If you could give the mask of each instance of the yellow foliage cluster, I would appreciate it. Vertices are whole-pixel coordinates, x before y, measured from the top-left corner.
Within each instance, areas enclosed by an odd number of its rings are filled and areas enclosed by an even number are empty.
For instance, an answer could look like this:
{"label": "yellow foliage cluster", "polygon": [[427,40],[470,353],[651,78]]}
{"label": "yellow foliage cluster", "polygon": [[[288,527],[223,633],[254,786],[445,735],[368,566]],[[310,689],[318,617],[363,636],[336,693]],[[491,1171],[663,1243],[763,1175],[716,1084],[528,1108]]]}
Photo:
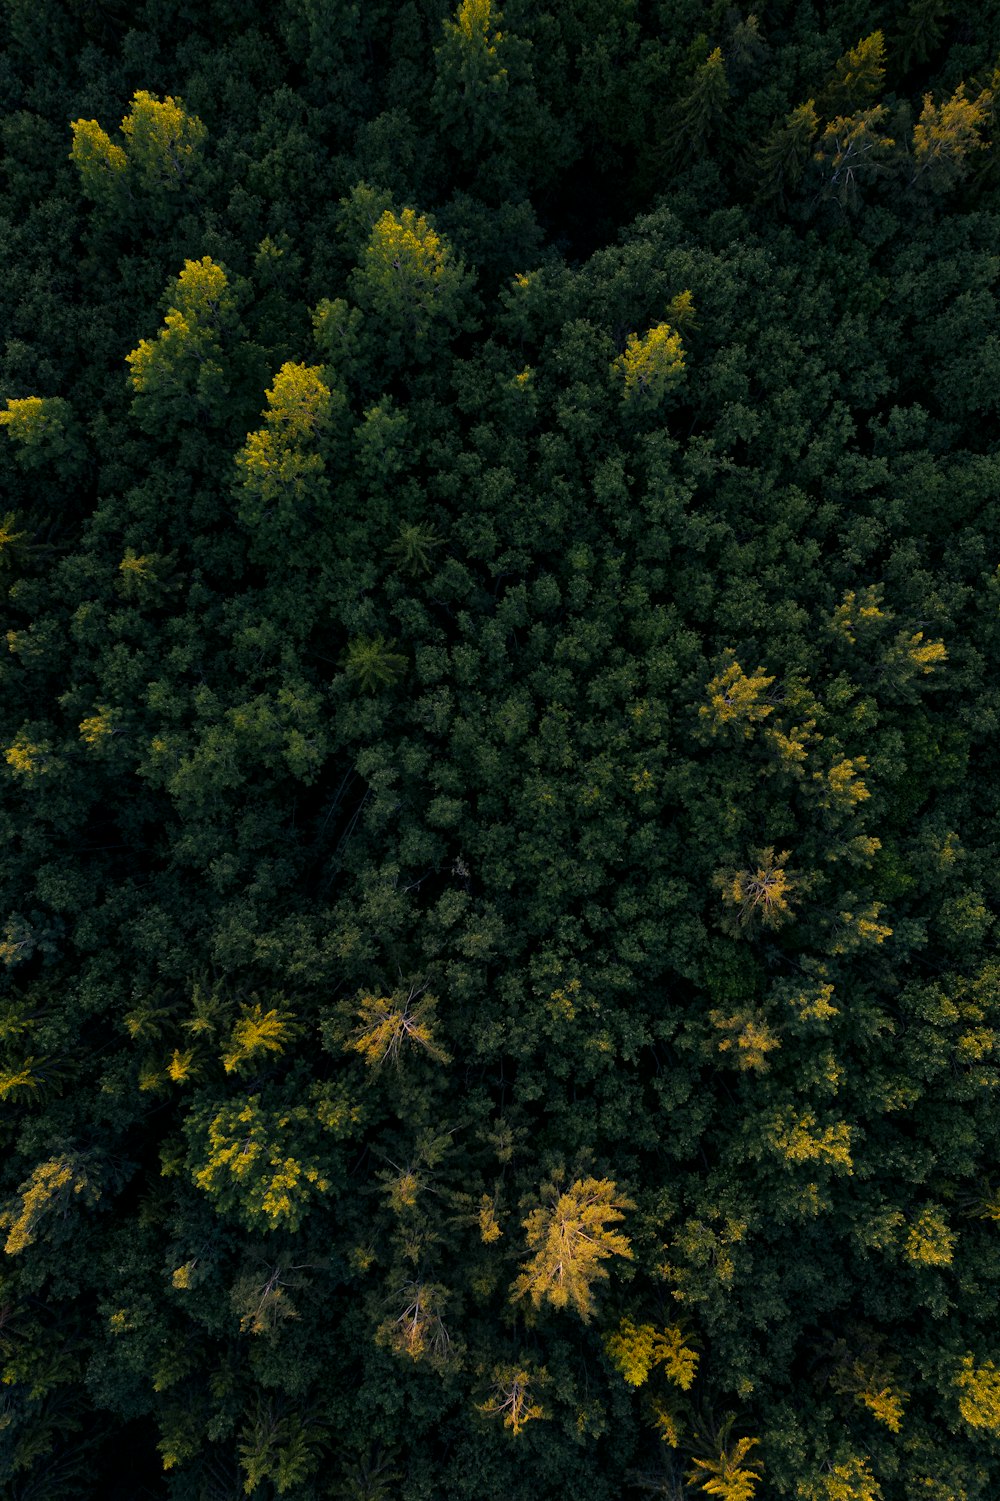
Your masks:
{"label": "yellow foliage cluster", "polygon": [[796,1493],[798,1501],[881,1501],[882,1490],[869,1468],[867,1456],[851,1456],[829,1462],[822,1473],[813,1478],[799,1482]]}
{"label": "yellow foliage cluster", "polygon": [[689,1390],[695,1378],[699,1356],[685,1341],[681,1331],[676,1325],[659,1330],[650,1324],[636,1325],[631,1319],[624,1318],[616,1331],[606,1337],[605,1347],[611,1360],[627,1382],[635,1388],[644,1384],[653,1368],[662,1364],[669,1380],[683,1390]]}
{"label": "yellow foliage cluster", "polygon": [[544,1368],[535,1372],[524,1366],[496,1366],[493,1371],[494,1383],[491,1393],[485,1402],[479,1405],[479,1410],[490,1416],[502,1416],[504,1426],[511,1429],[514,1435],[518,1435],[528,1422],[547,1418],[548,1414],[542,1405],[532,1400],[531,1387],[545,1384],[547,1374]]}
{"label": "yellow foliage cluster", "polygon": [[628,335],[625,350],[612,366],[621,375],[623,383],[623,401],[627,404],[640,401],[655,404],[679,382],[685,367],[681,336],[665,321],[654,326],[641,336],[633,332]]}
{"label": "yellow foliage cluster", "polygon": [[9,1255],[16,1255],[34,1242],[41,1222],[50,1214],[64,1215],[74,1198],[91,1205],[100,1197],[100,1189],[90,1181],[85,1165],[75,1156],[64,1154],[39,1164],[28,1180],[19,1187],[17,1198],[0,1212],[0,1228],[8,1228],[4,1250]]}
{"label": "yellow foliage cluster", "polygon": [[764,697],[774,681],[774,677],[766,675],[761,667],[748,676],[738,661],[734,660],[709,682],[707,689],[708,703],[700,705],[699,716],[713,737],[724,730],[732,730],[746,740],[754,733],[754,726],[773,712],[773,705],[767,702]]}
{"label": "yellow foliage cluster", "polygon": [[950,1229],[940,1207],[928,1204],[923,1207],[915,1221],[910,1225],[905,1245],[905,1254],[911,1262],[931,1266],[946,1266],[952,1263],[954,1245],[957,1238],[956,1233]]}
{"label": "yellow foliage cluster", "polygon": [[265,427],[249,434],[236,460],[245,488],[267,503],[284,493],[301,498],[309,481],[325,472],[325,463],[322,454],[314,450],[314,444],[329,425],[333,401],[331,389],[322,378],[322,367],[286,362],[275,375],[272,387],[266,391],[268,406],[264,413]]}
{"label": "yellow foliage cluster", "polygon": [[732,912],[741,927],[759,920],[765,927],[776,928],[790,917],[794,885],[791,874],[784,868],[791,852],[783,851],[776,855],[772,847],[751,852],[756,864],[748,869],[721,871],[715,878],[715,884],[720,887],[724,906]]}
{"label": "yellow foliage cluster", "polygon": [[741,1438],[730,1448],[722,1450],[716,1457],[706,1458],[692,1457],[692,1469],[687,1478],[690,1486],[698,1485],[703,1492],[722,1501],[753,1501],[757,1483],[761,1480],[760,1461],[750,1458],[751,1451],[760,1441],[754,1438]]}
{"label": "yellow foliage cluster", "polygon": [[849,1125],[841,1120],[820,1129],[816,1116],[810,1111],[798,1113],[791,1107],[787,1107],[774,1120],[769,1129],[769,1139],[773,1148],[789,1163],[795,1165],[814,1162],[838,1168],[849,1174],[853,1172],[853,1163],[851,1155],[851,1134]]}
{"label": "yellow foliage cluster", "polygon": [[977,1366],[973,1354],[969,1353],[964,1356],[959,1370],[954,1379],[954,1384],[960,1393],[959,1406],[962,1418],[969,1427],[996,1437],[1000,1436],[1000,1371],[991,1359]]}
{"label": "yellow foliage cluster", "polygon": [[362,994],[357,1001],[357,1026],[344,1044],[345,1049],[359,1053],[370,1067],[378,1067],[388,1059],[398,1066],[404,1041],[441,1063],[450,1062],[450,1055],[434,1040],[433,1019],[436,1003],[434,997],[412,989],[405,997],[400,993],[390,998]]}
{"label": "yellow foliage cluster", "polygon": [[175,189],[187,182],[190,170],[206,137],[206,129],[198,117],[186,113],[182,100],[169,96],[161,101],[144,89],[133,94],[130,112],[122,121],[120,131],[124,145],[114,143],[96,120],[77,119],[71,125],[73,140],[70,156],[79,170],[84,191],[95,200],[103,198],[116,181],[136,182],[145,187]]}
{"label": "yellow foliage cluster", "polygon": [[926,175],[944,187],[963,175],[968,154],[990,144],[980,135],[989,118],[993,97],[990,90],[983,89],[975,99],[966,97],[966,85],[961,83],[947,102],[936,106],[930,93],[924,95],[922,112],[913,132],[913,155],[916,166],[915,181]]}
{"label": "yellow foliage cluster", "polygon": [[549,1195],[553,1202],[532,1211],[523,1223],[529,1251],[535,1251],[512,1287],[512,1301],[528,1295],[536,1308],[547,1301],[557,1308],[571,1307],[587,1322],[593,1311],[593,1283],[609,1275],[602,1263],[613,1255],[633,1259],[629,1238],[608,1226],[624,1220],[624,1210],[635,1207],[632,1201],[618,1194],[614,1181],[589,1178],[574,1181],[564,1193],[553,1187]]}
{"label": "yellow foliage cluster", "polygon": [[404,1284],[399,1291],[399,1299],[403,1305],[398,1315],[383,1322],[378,1331],[378,1342],[388,1344],[397,1354],[404,1354],[415,1362],[426,1356],[438,1361],[445,1359],[449,1353],[451,1340],[441,1315],[446,1298],[446,1290],[435,1284],[411,1281]]}
{"label": "yellow foliage cluster", "polygon": [[253,1095],[241,1105],[237,1101],[223,1108],[207,1124],[208,1161],[192,1175],[197,1186],[226,1204],[235,1197],[250,1219],[263,1219],[269,1228],[285,1227],[294,1231],[311,1196],[329,1191],[330,1183],[318,1161],[287,1156],[282,1147],[283,1136],[310,1123],[309,1109],[302,1104],[280,1113],[264,1111],[259,1095]]}
{"label": "yellow foliage cluster", "polygon": [[241,1071],[245,1064],[254,1062],[263,1054],[283,1052],[286,1044],[301,1033],[301,1028],[290,1013],[273,1008],[265,1012],[258,1001],[250,1007],[244,1006],[233,1028],[228,1050],[221,1056],[226,1073]]}
{"label": "yellow foliage cluster", "polygon": [[724,1034],[718,1043],[718,1051],[729,1055],[731,1060],[743,1071],[766,1072],[770,1065],[770,1060],[767,1055],[781,1046],[781,1041],[763,1017],[751,1011],[744,1011],[728,1015],[714,1008],[708,1015],[713,1027]]}

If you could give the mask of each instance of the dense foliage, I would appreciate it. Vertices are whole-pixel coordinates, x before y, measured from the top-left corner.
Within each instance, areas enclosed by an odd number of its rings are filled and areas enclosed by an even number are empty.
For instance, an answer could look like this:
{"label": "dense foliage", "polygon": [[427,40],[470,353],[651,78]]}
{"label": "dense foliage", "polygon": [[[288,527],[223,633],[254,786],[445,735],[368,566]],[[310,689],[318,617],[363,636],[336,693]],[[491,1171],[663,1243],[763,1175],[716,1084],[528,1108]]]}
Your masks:
{"label": "dense foliage", "polygon": [[1000,173],[1000,9],[982,0],[775,0],[757,13],[691,0],[460,0],[280,0],[2,0],[1,563],[7,608],[2,676],[3,986],[0,1002],[0,1485],[12,1501],[100,1498],[613,1501],[640,1494],[745,1501],[988,1501],[1000,1492],[1000,967],[996,952],[1000,761]]}

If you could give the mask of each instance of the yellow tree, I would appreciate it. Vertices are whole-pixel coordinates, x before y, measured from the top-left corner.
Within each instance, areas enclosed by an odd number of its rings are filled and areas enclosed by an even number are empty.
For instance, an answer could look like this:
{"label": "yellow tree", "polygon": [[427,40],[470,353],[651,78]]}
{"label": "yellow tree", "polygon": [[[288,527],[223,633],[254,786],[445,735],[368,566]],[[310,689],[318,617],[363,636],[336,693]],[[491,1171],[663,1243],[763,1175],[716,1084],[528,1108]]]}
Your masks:
{"label": "yellow tree", "polygon": [[924,95],[922,112],[913,132],[914,182],[939,190],[947,189],[962,178],[968,170],[968,159],[971,152],[985,148],[990,143],[982,138],[982,131],[989,118],[993,95],[990,90],[983,89],[974,100],[966,96],[965,83],[959,85],[952,97],[940,105],[935,105],[930,94]]}
{"label": "yellow tree", "polygon": [[542,1195],[548,1202],[532,1211],[523,1223],[529,1251],[534,1252],[512,1287],[512,1302],[528,1295],[536,1309],[545,1301],[558,1308],[571,1307],[587,1322],[593,1311],[593,1283],[609,1276],[603,1262],[615,1255],[632,1260],[630,1240],[612,1227],[624,1219],[624,1210],[635,1207],[632,1201],[619,1194],[614,1181],[589,1178],[575,1181],[563,1192],[555,1182],[543,1186]]}
{"label": "yellow tree", "polygon": [[637,402],[656,406],[666,393],[679,383],[685,367],[681,336],[667,322],[662,322],[649,329],[642,337],[633,332],[628,335],[625,349],[612,368],[620,373],[623,382],[622,399],[626,406]]}
{"label": "yellow tree", "polygon": [[325,470],[325,459],[317,446],[331,424],[334,394],[322,378],[322,367],[286,362],[276,374],[271,388],[266,391],[268,405],[263,414],[265,427],[247,435],[246,443],[236,459],[244,493],[240,511],[241,520],[253,525],[282,501],[302,502]]}
{"label": "yellow tree", "polygon": [[88,197],[101,204],[112,205],[131,197],[135,187],[155,195],[164,190],[171,192],[188,186],[207,133],[199,117],[187,113],[181,99],[170,96],[161,101],[143,89],[134,94],[130,110],[120,125],[121,144],[114,141],[96,120],[77,119],[71,126],[73,140],[70,156],[80,173],[81,185]]}
{"label": "yellow tree", "polygon": [[142,425],[155,432],[178,417],[187,419],[213,412],[226,391],[223,357],[223,341],[237,326],[236,299],[223,268],[207,256],[198,261],[186,260],[179,276],[168,290],[169,305],[163,325],[155,339],[144,339],[126,358],[135,395],[133,408]]}
{"label": "yellow tree", "polygon": [[445,239],[438,234],[426,217],[404,207],[398,215],[391,209],[384,210],[374,224],[359,268],[352,277],[352,287],[359,303],[373,318],[382,343],[395,344],[419,359],[429,358],[436,344],[435,334],[443,334],[460,326],[464,322],[465,303],[471,279]]}

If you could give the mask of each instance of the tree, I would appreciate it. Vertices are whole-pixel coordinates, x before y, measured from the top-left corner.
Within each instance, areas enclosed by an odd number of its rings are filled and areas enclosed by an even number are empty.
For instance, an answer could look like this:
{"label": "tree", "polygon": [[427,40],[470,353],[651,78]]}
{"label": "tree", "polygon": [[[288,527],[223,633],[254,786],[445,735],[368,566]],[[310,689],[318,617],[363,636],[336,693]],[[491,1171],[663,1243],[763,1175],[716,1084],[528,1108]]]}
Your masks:
{"label": "tree", "polygon": [[635,1207],[633,1201],[619,1194],[613,1180],[577,1179],[563,1192],[556,1179],[542,1188],[547,1204],[533,1210],[524,1222],[528,1251],[535,1251],[512,1286],[513,1302],[527,1295],[536,1309],[546,1302],[557,1308],[572,1307],[586,1323],[594,1311],[593,1284],[609,1277],[602,1263],[613,1255],[633,1259],[629,1238],[609,1226],[624,1220],[624,1211]]}
{"label": "tree", "polygon": [[757,201],[762,205],[774,205],[780,209],[784,207],[801,182],[812,153],[812,147],[820,123],[814,100],[810,99],[790,112],[782,125],[775,127],[757,153],[754,165]]}
{"label": "tree", "polygon": [[346,408],[345,397],[323,381],[323,367],[286,362],[276,374],[271,388],[266,391],[265,427],[247,435],[245,444],[235,458],[240,480],[238,516],[253,534],[255,554],[261,558],[279,552],[290,561],[306,562],[308,554],[302,550],[320,525],[328,492],[325,450],[337,420]]}
{"label": "tree", "polygon": [[97,203],[121,212],[137,192],[154,205],[159,196],[191,188],[207,132],[199,117],[187,114],[181,99],[170,96],[161,101],[143,89],[133,95],[130,110],[119,126],[123,144],[114,142],[96,120],[78,119],[72,123],[73,144],[70,155],[80,174],[82,190]]}
{"label": "tree", "polygon": [[959,85],[949,100],[936,107],[931,94],[924,95],[922,112],[913,130],[914,183],[939,191],[949,188],[967,174],[969,153],[989,146],[980,134],[990,115],[993,96],[991,90],[983,89],[975,99],[966,98],[965,83]]}
{"label": "tree", "polygon": [[889,159],[895,144],[894,139],[883,134],[880,129],[888,114],[887,106],[877,105],[848,116],[838,116],[829,120],[820,137],[814,159],[819,168],[823,197],[835,199],[844,208],[856,209],[860,202],[860,188],[889,171]]}
{"label": "tree", "polygon": [[685,368],[681,336],[665,322],[650,328],[645,335],[629,334],[624,351],[613,367],[623,378],[623,403],[627,406],[634,403],[657,406],[664,395],[678,384]]}
{"label": "tree", "polygon": [[51,466],[60,477],[69,477],[79,470],[82,454],[82,446],[77,425],[70,402],[58,397],[7,398],[5,411],[0,411],[0,423],[13,443],[16,462],[27,471]]}
{"label": "tree", "polygon": [[459,329],[466,320],[464,302],[472,281],[444,238],[432,226],[427,218],[406,207],[398,214],[387,208],[375,222],[360,266],[352,277],[352,288],[360,306],[374,319],[382,340],[388,335],[390,349],[422,362],[430,359],[448,337]]}
{"label": "tree", "polygon": [[435,50],[437,75],[432,99],[446,129],[461,128],[471,137],[469,143],[474,151],[488,135],[495,133],[502,118],[502,104],[509,86],[508,72],[503,62],[507,41],[500,29],[503,15],[493,9],[491,0],[462,0],[453,19],[443,21],[444,39]]}
{"label": "tree", "polygon": [[820,108],[828,117],[853,114],[871,103],[881,91],[885,73],[885,50],[883,32],[877,31],[858,41],[857,47],[848,50],[835,64],[834,75],[820,97]]}
{"label": "tree", "polygon": [[127,357],[134,396],[133,409],[142,428],[153,433],[182,422],[220,414],[228,388],[225,365],[225,345],[238,329],[237,301],[223,267],[206,255],[199,261],[188,260],[166,294],[169,304],[164,323],[155,340],[144,339]]}

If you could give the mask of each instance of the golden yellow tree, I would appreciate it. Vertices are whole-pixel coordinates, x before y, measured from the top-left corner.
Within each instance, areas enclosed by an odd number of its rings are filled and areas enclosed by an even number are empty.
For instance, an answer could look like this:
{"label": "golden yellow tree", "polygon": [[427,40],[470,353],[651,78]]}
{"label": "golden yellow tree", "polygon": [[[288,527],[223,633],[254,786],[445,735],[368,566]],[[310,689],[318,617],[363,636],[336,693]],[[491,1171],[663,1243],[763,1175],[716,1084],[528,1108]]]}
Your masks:
{"label": "golden yellow tree", "polygon": [[513,1285],[512,1302],[529,1295],[535,1309],[545,1301],[558,1308],[572,1307],[587,1322],[593,1311],[593,1284],[609,1275],[602,1263],[614,1255],[633,1259],[629,1238],[610,1227],[624,1219],[624,1210],[634,1208],[633,1202],[618,1193],[615,1182],[590,1177],[574,1182],[563,1192],[555,1182],[544,1186],[542,1193],[548,1203],[532,1211],[524,1222],[528,1249],[534,1253]]}

